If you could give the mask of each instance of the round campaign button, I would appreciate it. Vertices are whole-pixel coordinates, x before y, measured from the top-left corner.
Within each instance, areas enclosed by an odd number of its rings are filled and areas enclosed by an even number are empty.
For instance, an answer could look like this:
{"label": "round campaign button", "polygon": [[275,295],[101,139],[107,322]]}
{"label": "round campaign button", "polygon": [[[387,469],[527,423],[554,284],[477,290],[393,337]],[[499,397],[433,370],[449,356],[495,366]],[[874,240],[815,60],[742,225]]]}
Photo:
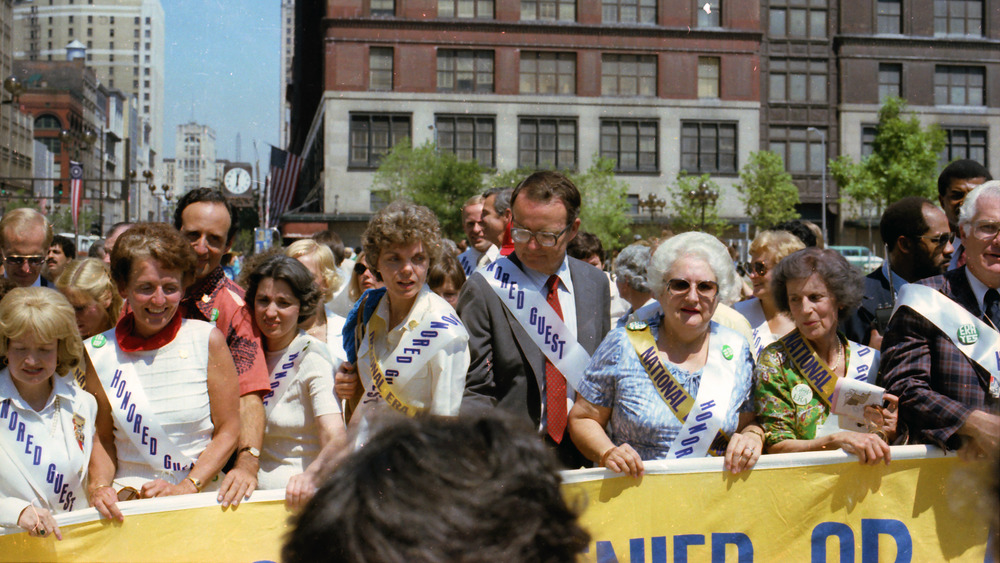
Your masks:
{"label": "round campaign button", "polygon": [[648,325],[643,321],[639,320],[635,320],[628,323],[626,328],[630,331],[641,331],[646,329]]}
{"label": "round campaign button", "polygon": [[793,401],[796,405],[803,406],[809,403],[814,395],[809,385],[802,383],[800,383],[793,388],[791,396]]}
{"label": "round campaign button", "polygon": [[724,359],[731,360],[733,357],[733,352],[731,347],[727,345],[723,345],[722,350],[721,348],[722,355],[726,358]]}
{"label": "round campaign button", "polygon": [[973,324],[965,324],[960,326],[957,333],[957,337],[960,343],[967,345],[975,344],[978,340],[978,332],[976,328]]}

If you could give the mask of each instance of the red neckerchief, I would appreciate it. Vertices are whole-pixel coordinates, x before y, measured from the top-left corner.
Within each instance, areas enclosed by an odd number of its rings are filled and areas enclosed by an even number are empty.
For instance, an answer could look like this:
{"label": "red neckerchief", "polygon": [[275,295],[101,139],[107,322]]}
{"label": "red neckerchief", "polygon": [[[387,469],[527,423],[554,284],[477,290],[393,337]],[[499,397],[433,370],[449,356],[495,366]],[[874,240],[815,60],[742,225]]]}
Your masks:
{"label": "red neckerchief", "polygon": [[169,324],[156,334],[149,338],[144,338],[134,333],[135,326],[134,313],[130,312],[122,317],[115,327],[115,336],[120,348],[126,352],[147,351],[159,349],[169,343],[176,337],[183,320],[181,314],[175,314]]}

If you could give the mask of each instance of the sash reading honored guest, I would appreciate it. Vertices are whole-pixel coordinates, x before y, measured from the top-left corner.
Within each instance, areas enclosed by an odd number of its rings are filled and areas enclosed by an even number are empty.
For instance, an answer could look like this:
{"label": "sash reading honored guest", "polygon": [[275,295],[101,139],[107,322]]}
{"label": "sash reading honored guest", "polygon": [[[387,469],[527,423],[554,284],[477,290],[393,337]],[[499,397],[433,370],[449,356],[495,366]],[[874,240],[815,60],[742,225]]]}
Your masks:
{"label": "sash reading honored guest", "polygon": [[104,450],[97,450],[91,463],[89,488],[93,504],[104,517],[123,519],[115,501],[133,496],[144,498],[195,493],[205,489],[218,490],[220,470],[235,448],[240,429],[238,384],[235,366],[222,333],[210,323],[180,317],[179,305],[187,285],[191,283],[197,260],[188,242],[173,228],[163,223],[139,224],[122,234],[113,251],[111,263],[112,279],[131,309],[114,328],[87,340],[87,390],[94,394],[98,403],[97,431]]}
{"label": "sash reading honored guest", "polygon": [[781,453],[841,449],[858,456],[860,463],[873,464],[891,459],[889,445],[895,437],[896,398],[871,384],[878,369],[879,351],[848,340],[837,331],[839,318],[860,304],[863,284],[862,275],[837,252],[829,249],[807,248],[785,258],[773,270],[772,289],[778,309],[789,314],[797,328],[764,349],[757,359],[755,401],[758,420],[764,428],[768,453]]}
{"label": "sash reading honored guest", "polygon": [[7,366],[0,372],[0,526],[7,528],[20,527],[36,538],[52,533],[61,540],[62,536],[53,514],[88,507],[84,489],[91,456],[94,446],[96,403],[93,397],[74,384],[68,374],[83,360],[83,348],[77,331],[72,308],[63,296],[52,290],[40,288],[15,288],[0,301],[0,356],[5,357]]}
{"label": "sash reading honored guest", "polygon": [[366,256],[385,288],[368,290],[355,305],[348,317],[344,330],[348,363],[342,365],[337,375],[338,395],[356,405],[350,423],[358,428],[360,442],[364,442],[369,422],[364,417],[374,415],[376,406],[386,406],[408,416],[423,412],[439,415],[458,415],[466,374],[469,363],[468,334],[452,307],[425,284],[428,270],[442,249],[439,223],[429,208],[397,200],[374,215],[362,237]]}
{"label": "sash reading honored guest", "polygon": [[753,468],[762,451],[763,431],[753,423],[751,397],[753,362],[748,343],[742,335],[711,320],[721,298],[738,293],[738,277],[724,245],[709,234],[692,232],[670,238],[655,251],[647,270],[647,279],[661,308],[646,321],[634,321],[609,333],[593,356],[578,387],[579,394],[570,415],[570,436],[584,454],[602,467],[636,476],[644,474],[643,460],[671,459],[725,454],[725,470],[735,473]]}

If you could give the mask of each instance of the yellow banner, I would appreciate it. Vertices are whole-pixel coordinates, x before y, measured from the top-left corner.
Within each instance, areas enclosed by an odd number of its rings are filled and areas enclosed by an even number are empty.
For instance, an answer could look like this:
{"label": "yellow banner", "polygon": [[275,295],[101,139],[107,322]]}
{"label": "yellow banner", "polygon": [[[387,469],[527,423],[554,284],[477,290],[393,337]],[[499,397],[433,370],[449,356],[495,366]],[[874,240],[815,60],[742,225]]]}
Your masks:
{"label": "yellow banner", "polygon": [[[891,465],[862,466],[844,452],[763,456],[753,472],[739,476],[723,475],[719,458],[646,463],[647,473],[642,479],[615,477],[600,469],[565,472],[565,490],[572,502],[586,502],[582,521],[593,536],[586,561],[659,562],[707,561],[718,562],[825,561],[858,562],[991,561],[986,555],[989,519],[996,516],[995,492],[979,489],[991,470],[986,463],[966,464],[923,446],[894,447]],[[126,517],[122,525],[99,520],[93,508],[58,516],[64,540],[32,538],[23,533],[0,536],[0,561],[278,561],[283,537],[289,529],[282,491],[260,491],[236,510],[221,510],[213,493],[119,503]]]}

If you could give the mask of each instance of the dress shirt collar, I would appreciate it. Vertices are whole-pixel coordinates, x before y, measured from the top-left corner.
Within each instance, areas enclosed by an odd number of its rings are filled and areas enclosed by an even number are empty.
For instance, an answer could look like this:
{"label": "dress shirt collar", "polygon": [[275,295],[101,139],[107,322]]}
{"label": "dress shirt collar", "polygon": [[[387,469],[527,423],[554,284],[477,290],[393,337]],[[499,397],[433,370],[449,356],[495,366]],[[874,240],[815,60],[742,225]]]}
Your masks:
{"label": "dress shirt collar", "polygon": [[965,270],[965,274],[969,282],[971,288],[976,300],[980,312],[985,312],[985,294],[990,288],[981,281],[966,267]]}
{"label": "dress shirt collar", "polygon": [[[565,256],[559,268],[555,273],[559,278],[560,282],[559,289],[573,295],[573,287],[571,274],[569,268],[568,256]],[[528,267],[522,262],[521,267],[530,281],[538,288],[544,288],[550,275],[539,272]]]}
{"label": "dress shirt collar", "polygon": [[[22,410],[35,411],[21,396],[14,384],[8,367],[5,367],[0,373],[0,397],[5,397],[10,399],[13,405]],[[53,387],[53,391],[50,395],[42,412],[51,408],[57,395],[66,400],[72,400],[73,393],[69,386],[68,381],[72,379],[72,375],[61,376],[56,373],[52,375]]]}

